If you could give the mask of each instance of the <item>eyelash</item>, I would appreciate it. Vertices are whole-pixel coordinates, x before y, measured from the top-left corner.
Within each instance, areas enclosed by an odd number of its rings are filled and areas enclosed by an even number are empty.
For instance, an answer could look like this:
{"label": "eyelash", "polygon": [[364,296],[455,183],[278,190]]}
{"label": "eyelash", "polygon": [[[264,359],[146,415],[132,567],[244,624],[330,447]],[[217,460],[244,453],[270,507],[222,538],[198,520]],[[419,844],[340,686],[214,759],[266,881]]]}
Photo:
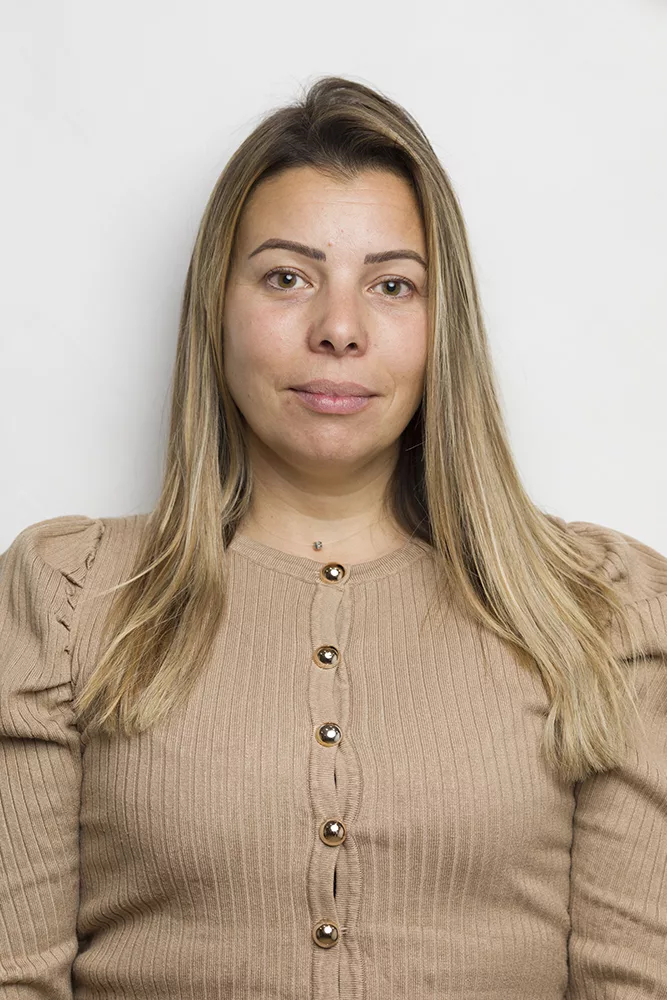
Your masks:
{"label": "eyelash", "polygon": [[[390,275],[375,284],[383,284],[390,281],[406,284],[413,292],[417,291],[415,285],[407,279],[397,276]],[[274,268],[265,275],[264,280],[268,282],[268,278],[279,273],[285,273],[297,276],[303,278],[295,269],[285,267],[283,268]],[[294,290],[289,288],[280,288],[274,285],[268,285],[272,288],[281,292],[288,292]],[[382,296],[389,299],[394,298],[407,298],[410,296],[393,296],[388,295]]]}

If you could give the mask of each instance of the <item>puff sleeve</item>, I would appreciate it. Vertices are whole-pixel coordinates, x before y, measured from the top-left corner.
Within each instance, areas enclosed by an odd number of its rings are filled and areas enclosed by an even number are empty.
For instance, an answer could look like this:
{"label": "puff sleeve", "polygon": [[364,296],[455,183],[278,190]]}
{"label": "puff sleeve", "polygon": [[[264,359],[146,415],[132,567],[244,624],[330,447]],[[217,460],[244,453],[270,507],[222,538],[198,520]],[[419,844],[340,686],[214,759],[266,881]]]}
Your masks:
{"label": "puff sleeve", "polygon": [[74,613],[103,532],[103,522],[78,515],[66,515],[29,525],[0,556],[0,995],[4,998],[72,998],[71,967],[77,952],[76,928],[79,886],[79,858],[78,833],[82,751],[72,712],[71,648]]}
{"label": "puff sleeve", "polygon": [[597,774],[575,785],[575,809],[571,860],[570,901],[571,928],[568,940],[569,979],[564,1000],[647,1000],[651,998],[667,998],[667,558],[630,535],[588,522],[570,522],[569,526],[600,551],[600,563],[621,596],[639,630],[646,660],[633,662],[629,649],[616,626],[612,627],[611,642],[617,656],[631,664],[636,673],[638,701],[646,732],[630,739],[623,765],[606,774]]}

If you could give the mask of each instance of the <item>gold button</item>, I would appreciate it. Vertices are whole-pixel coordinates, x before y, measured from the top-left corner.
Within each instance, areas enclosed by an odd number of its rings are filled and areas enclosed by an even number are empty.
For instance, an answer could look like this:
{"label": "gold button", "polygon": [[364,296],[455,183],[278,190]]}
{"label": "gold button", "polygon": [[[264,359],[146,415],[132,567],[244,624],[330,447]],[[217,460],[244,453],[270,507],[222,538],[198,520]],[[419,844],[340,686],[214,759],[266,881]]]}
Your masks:
{"label": "gold button", "polygon": [[345,566],[337,563],[328,563],[320,568],[320,577],[325,582],[341,582],[346,574]]}
{"label": "gold button", "polygon": [[339,727],[334,723],[325,723],[315,729],[315,736],[318,742],[324,746],[331,746],[339,743],[342,738],[342,733]]}
{"label": "gold button", "polygon": [[337,648],[331,645],[327,645],[318,647],[313,654],[313,661],[319,666],[328,668],[337,666],[339,661],[339,652]]}
{"label": "gold button", "polygon": [[329,846],[336,846],[343,843],[346,838],[346,830],[344,825],[341,820],[331,819],[323,822],[319,828],[319,835],[321,840]]}
{"label": "gold button", "polygon": [[324,948],[330,948],[337,944],[339,937],[339,929],[335,923],[327,921],[322,921],[314,927],[312,933],[313,939],[318,946]]}

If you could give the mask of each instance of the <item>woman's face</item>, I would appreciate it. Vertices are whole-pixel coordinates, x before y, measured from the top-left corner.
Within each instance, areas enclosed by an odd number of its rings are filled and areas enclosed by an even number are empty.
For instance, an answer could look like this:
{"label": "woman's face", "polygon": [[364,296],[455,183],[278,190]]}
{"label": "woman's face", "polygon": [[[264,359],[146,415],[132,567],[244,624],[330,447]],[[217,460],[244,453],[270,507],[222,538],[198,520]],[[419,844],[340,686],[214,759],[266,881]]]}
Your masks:
{"label": "woman's face", "polygon": [[[427,297],[426,246],[417,204],[408,183],[388,171],[365,171],[352,181],[333,180],[312,167],[296,167],[263,181],[243,208],[226,295],[223,324],[225,374],[233,399],[246,420],[248,444],[267,457],[321,477],[337,476],[395,457],[399,437],[417,409],[422,396],[427,348]],[[315,379],[358,383],[373,393],[360,410],[351,408],[353,401],[334,401],[335,412],[323,412],[323,396],[299,395],[294,388]],[[266,241],[294,244],[261,248]],[[368,259],[377,255],[387,256],[383,261]],[[345,387],[333,392],[345,397]]]}

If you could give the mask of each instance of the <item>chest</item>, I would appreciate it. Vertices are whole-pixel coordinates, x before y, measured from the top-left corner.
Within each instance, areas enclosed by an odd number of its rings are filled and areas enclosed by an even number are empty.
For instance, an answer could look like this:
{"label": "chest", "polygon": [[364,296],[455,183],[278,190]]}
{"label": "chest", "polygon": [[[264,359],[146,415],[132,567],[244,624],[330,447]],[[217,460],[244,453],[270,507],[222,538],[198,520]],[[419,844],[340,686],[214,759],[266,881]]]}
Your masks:
{"label": "chest", "polygon": [[515,871],[565,875],[571,836],[573,795],[544,768],[539,747],[548,702],[539,679],[519,664],[510,647],[449,608],[426,617],[429,595],[413,584],[408,591],[385,582],[356,590],[298,584],[272,590],[267,601],[248,591],[231,602],[207,664],[187,705],[166,723],[137,737],[90,744],[85,752],[82,804],[82,851],[112,859],[142,859],[143,876],[158,885],[164,870],[180,887],[226,881],[231,891],[247,891],[247,878],[269,876],[294,885],[305,879],[305,855],[320,824],[331,817],[344,824],[359,872],[375,879],[403,864],[405,893],[416,891],[414,877],[430,872],[427,894],[484,871],[500,896],[509,890]]}

